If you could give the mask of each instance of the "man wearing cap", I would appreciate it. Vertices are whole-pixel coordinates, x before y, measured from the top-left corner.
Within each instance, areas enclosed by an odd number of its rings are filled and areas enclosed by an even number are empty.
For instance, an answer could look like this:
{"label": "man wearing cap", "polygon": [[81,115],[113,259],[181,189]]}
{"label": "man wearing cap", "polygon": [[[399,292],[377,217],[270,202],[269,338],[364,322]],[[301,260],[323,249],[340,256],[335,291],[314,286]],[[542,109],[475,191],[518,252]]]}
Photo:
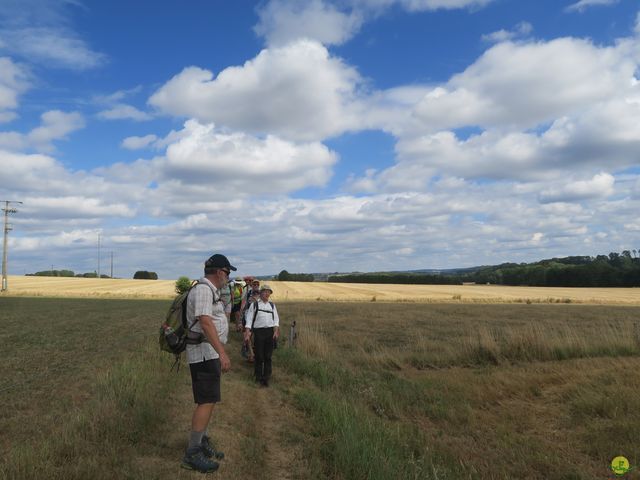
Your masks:
{"label": "man wearing cap", "polygon": [[279,318],[277,310],[273,302],[268,300],[273,291],[268,285],[264,284],[260,289],[260,298],[250,306],[247,314],[244,337],[247,342],[253,332],[254,340],[254,371],[256,382],[260,383],[263,387],[268,387],[272,371],[272,354],[275,342],[279,336]]}
{"label": "man wearing cap", "polygon": [[205,473],[216,471],[220,465],[214,459],[221,459],[225,455],[214,449],[207,434],[207,429],[215,404],[220,401],[220,374],[229,370],[231,365],[224,348],[228,334],[228,322],[220,295],[221,288],[227,284],[230,272],[237,270],[224,255],[215,254],[205,261],[204,275],[188,295],[186,315],[189,331],[186,352],[191,374],[193,395],[196,406],[192,416],[191,431],[188,445],[181,467]]}

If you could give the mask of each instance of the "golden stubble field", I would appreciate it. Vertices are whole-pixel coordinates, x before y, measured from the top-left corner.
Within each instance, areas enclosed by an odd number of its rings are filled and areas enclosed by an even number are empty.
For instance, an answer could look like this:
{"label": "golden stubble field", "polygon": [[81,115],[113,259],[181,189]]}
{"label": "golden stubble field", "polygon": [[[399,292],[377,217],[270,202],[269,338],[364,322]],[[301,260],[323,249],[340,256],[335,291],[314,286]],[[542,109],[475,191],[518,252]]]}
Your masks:
{"label": "golden stubble field", "polygon": [[[439,303],[568,303],[640,305],[640,288],[575,288],[517,287],[486,285],[396,285],[311,282],[286,282],[268,281],[274,291],[273,300],[278,301],[357,301]],[[171,298],[174,294],[174,280],[97,279],[14,276],[8,276],[9,292],[3,295],[16,296],[72,297],[133,298]]]}

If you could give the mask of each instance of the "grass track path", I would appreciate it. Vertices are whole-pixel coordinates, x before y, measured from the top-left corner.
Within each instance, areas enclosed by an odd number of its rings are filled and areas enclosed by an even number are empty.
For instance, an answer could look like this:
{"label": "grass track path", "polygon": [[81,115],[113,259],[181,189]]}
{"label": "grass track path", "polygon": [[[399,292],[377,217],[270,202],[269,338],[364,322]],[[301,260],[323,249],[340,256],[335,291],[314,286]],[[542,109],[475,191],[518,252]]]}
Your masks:
{"label": "grass track path", "polygon": [[[285,376],[278,371],[277,359],[274,358],[274,370],[273,385],[267,389],[258,387],[252,380],[253,366],[239,355],[239,341],[235,332],[230,332],[230,343],[225,347],[231,358],[232,370],[222,375],[222,402],[216,406],[210,424],[209,433],[218,448],[225,452],[225,459],[221,461],[220,469],[215,475],[228,480],[245,480],[249,478],[278,479],[291,480],[312,478],[302,452],[308,428],[302,414],[288,402],[285,385],[278,384]],[[193,400],[188,366],[185,362],[181,368],[174,392],[174,410],[172,425],[167,427],[159,454],[161,458],[145,458],[162,478],[204,478],[201,474],[180,468],[180,463],[187,441],[193,407]]]}

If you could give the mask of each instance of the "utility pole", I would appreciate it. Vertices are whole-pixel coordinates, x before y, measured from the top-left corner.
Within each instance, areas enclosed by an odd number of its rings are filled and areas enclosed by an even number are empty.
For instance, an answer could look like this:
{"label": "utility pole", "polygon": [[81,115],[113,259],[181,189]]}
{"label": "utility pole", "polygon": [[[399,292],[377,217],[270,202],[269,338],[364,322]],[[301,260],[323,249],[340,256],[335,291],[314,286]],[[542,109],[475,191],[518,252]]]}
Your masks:
{"label": "utility pole", "polygon": [[8,242],[8,232],[12,229],[8,221],[9,214],[13,213],[17,213],[17,209],[10,207],[10,204],[22,204],[23,202],[18,201],[0,200],[0,202],[4,201],[5,206],[2,210],[4,211],[4,229],[3,250],[2,273],[2,286],[0,291],[5,291],[8,289],[7,272]]}
{"label": "utility pole", "polygon": [[110,274],[110,278],[113,279],[113,251],[111,251],[111,263]]}
{"label": "utility pole", "polygon": [[101,237],[99,232],[98,234],[98,260],[97,277],[98,279],[102,278],[100,276],[100,265],[101,261],[100,254],[100,241]]}

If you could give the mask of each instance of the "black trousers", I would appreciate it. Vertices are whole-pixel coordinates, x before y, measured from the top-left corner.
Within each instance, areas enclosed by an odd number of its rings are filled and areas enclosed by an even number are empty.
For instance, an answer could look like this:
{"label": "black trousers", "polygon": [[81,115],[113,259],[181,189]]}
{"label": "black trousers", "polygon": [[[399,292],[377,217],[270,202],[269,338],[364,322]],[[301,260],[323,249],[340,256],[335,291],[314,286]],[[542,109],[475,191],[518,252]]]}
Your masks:
{"label": "black trousers", "polygon": [[254,367],[255,377],[257,381],[270,380],[272,369],[273,337],[274,331],[274,327],[268,328],[258,328],[253,330],[254,346],[254,353],[255,357],[254,362]]}

